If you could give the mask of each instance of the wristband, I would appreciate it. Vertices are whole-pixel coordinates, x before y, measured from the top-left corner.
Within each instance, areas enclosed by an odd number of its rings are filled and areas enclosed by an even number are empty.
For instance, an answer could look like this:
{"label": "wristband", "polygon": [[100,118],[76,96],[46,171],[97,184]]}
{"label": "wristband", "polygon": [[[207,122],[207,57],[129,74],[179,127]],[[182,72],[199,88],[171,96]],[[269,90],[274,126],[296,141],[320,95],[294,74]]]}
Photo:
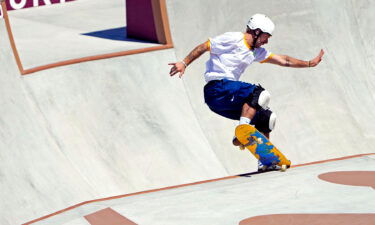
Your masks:
{"label": "wristband", "polygon": [[188,66],[184,61],[183,59],[181,62],[183,65],[184,63],[185,68]]}

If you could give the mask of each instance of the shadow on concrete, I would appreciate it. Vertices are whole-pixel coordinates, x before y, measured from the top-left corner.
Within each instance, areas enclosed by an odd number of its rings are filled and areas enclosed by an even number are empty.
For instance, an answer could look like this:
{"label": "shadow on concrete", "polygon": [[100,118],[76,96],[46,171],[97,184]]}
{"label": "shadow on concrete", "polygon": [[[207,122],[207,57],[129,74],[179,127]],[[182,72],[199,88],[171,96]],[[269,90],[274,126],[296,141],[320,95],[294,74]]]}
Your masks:
{"label": "shadow on concrete", "polygon": [[127,31],[127,27],[121,27],[117,28],[114,28],[105,30],[95,31],[87,33],[83,33],[82,35],[105,39],[119,41],[133,42],[146,43],[150,43],[147,41],[134,39],[132,38],[128,38]]}

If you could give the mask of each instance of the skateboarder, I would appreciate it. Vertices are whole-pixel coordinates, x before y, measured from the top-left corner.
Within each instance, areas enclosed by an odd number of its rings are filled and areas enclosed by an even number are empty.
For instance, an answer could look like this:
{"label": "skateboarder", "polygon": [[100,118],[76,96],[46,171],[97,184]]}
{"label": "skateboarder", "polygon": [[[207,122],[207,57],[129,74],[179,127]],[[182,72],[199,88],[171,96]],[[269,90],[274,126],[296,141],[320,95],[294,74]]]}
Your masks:
{"label": "skateboarder", "polygon": [[[247,24],[246,32],[229,32],[210,39],[194,48],[182,61],[174,63],[169,63],[172,67],[170,71],[170,77],[179,73],[179,77],[181,78],[189,64],[206,52],[210,50],[210,57],[206,64],[205,79],[207,83],[204,87],[204,94],[205,102],[212,111],[220,115],[233,120],[239,120],[239,124],[249,124],[253,125],[268,138],[270,132],[275,128],[276,116],[268,107],[270,96],[269,92],[260,85],[251,84],[239,81],[240,77],[246,68],[254,62],[267,63],[271,63],[281,66],[299,68],[314,67],[318,65],[322,59],[324,53],[323,49],[314,59],[307,61],[300,60],[287,55],[280,55],[272,53],[261,46],[267,44],[270,37],[271,37],[275,27],[270,18],[262,14],[255,14],[250,19]],[[241,144],[234,137],[233,144],[237,146]]]}

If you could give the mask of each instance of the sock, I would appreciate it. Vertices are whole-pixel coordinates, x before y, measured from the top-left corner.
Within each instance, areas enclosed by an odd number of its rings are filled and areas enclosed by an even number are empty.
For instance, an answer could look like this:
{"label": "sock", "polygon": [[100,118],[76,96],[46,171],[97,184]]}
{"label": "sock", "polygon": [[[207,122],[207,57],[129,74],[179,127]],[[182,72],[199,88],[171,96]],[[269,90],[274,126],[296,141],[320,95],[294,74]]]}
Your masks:
{"label": "sock", "polygon": [[245,117],[240,117],[239,124],[239,125],[246,124],[250,124],[251,120],[249,118]]}

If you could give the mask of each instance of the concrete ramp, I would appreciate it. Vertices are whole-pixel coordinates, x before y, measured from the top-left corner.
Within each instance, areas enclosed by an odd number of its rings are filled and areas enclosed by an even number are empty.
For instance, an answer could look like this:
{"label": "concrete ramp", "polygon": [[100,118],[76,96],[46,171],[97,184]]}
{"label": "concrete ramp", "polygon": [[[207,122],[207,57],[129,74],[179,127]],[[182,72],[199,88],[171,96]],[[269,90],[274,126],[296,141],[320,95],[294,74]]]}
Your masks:
{"label": "concrete ramp", "polygon": [[272,172],[260,174],[252,173],[203,182],[177,186],[159,190],[155,190],[103,199],[99,199],[73,206],[30,222],[24,225],[45,225],[50,224],[73,225],[97,225],[101,224],[114,225],[125,225],[148,224],[163,225],[182,224],[186,225],[193,224],[200,225],[213,224],[224,225],[228,224],[239,225],[274,225],[282,223],[294,225],[327,224],[350,224],[373,225],[375,216],[374,210],[375,202],[370,200],[375,198],[375,172],[374,153],[372,155],[353,157],[291,168],[286,173]]}
{"label": "concrete ramp", "polygon": [[[212,113],[203,102],[204,66],[208,53],[189,66],[183,79],[170,78],[168,63],[180,60],[198,44],[226,31],[244,31],[246,22],[253,13],[260,12],[268,15],[276,22],[276,30],[267,48],[278,54],[286,54],[303,59],[312,59],[322,48],[327,52],[320,66],[310,69],[293,69],[261,64],[251,66],[243,77],[245,81],[261,84],[272,93],[271,107],[278,115],[277,128],[271,135],[272,140],[295,165],[334,158],[374,152],[375,136],[375,93],[374,25],[373,27],[375,3],[363,0],[356,1],[344,0],[323,1],[264,2],[237,0],[228,1],[218,0],[197,1],[167,0],[167,5],[174,49],[165,50],[83,63],[46,70],[25,76],[20,75],[14,55],[5,20],[0,18],[0,148],[1,224],[8,225],[25,223],[68,207],[91,200],[248,173],[256,170],[256,160],[247,151],[239,151],[230,144],[237,122],[222,118]],[[194,224],[196,217],[206,218],[211,211],[201,214],[194,209],[213,204],[220,199],[220,206],[229,205],[233,202],[220,196],[226,183],[218,183],[218,197],[204,199],[186,209],[181,208],[179,212],[192,212],[183,224]],[[12,28],[21,34],[23,29],[35,26],[47,28],[38,22],[38,8],[25,10],[25,16],[34,10],[33,21],[23,18],[22,11],[9,13]],[[168,224],[165,219],[157,223],[151,223],[152,217],[140,217],[146,212],[133,208],[135,222],[141,224]],[[289,173],[257,174],[258,182],[271,184]],[[46,54],[54,54],[53,48],[48,47],[33,55],[24,52],[32,65]],[[15,41],[23,44],[20,50],[32,48],[33,37],[15,35]],[[239,208],[260,197],[247,194],[233,185],[237,197],[247,199]],[[313,176],[313,172],[300,167],[298,179],[308,182],[305,176]],[[159,203],[149,204],[147,212],[157,216]],[[61,223],[55,222],[48,224],[80,224],[73,215]],[[365,205],[362,211],[344,210],[338,211],[370,213],[373,205]],[[185,199],[198,200],[190,197],[196,190],[187,189]],[[373,171],[371,160],[365,157],[367,171]],[[223,219],[226,209],[222,207],[215,215]],[[362,162],[353,160],[353,168],[359,170]],[[330,172],[336,167],[345,168],[339,161],[330,168]],[[79,214],[79,220],[98,209]],[[260,196],[265,196],[263,185],[258,185]],[[195,187],[209,194],[204,185]],[[285,213],[278,208],[267,213]],[[129,197],[127,212],[133,203]],[[83,8],[85,0],[77,0]],[[248,218],[236,215],[236,220]],[[139,201],[140,210],[145,202]],[[153,199],[164,198],[156,194]],[[366,196],[373,197],[367,189]],[[265,206],[275,200],[270,198]],[[225,222],[235,221],[226,217]],[[92,0],[88,6],[95,7]],[[180,196],[178,191],[171,196]],[[253,188],[251,183],[245,190]],[[229,212],[233,217],[236,210]],[[337,210],[330,208],[327,213]],[[176,219],[168,222],[176,224]],[[54,29],[67,29],[63,26]],[[272,187],[269,192],[279,188]],[[100,210],[110,206],[106,204]],[[69,42],[74,43],[74,37]]]}
{"label": "concrete ramp", "polygon": [[0,197],[5,204],[0,205],[2,213],[0,224],[19,224],[79,202],[111,196],[226,176],[227,172],[211,149],[191,108],[182,82],[170,79],[167,70],[167,63],[175,61],[174,50],[169,50],[93,62],[47,70],[29,76],[21,76],[14,58],[5,26],[5,20],[0,20],[0,34],[1,114],[1,150],[0,154],[1,190]]}

